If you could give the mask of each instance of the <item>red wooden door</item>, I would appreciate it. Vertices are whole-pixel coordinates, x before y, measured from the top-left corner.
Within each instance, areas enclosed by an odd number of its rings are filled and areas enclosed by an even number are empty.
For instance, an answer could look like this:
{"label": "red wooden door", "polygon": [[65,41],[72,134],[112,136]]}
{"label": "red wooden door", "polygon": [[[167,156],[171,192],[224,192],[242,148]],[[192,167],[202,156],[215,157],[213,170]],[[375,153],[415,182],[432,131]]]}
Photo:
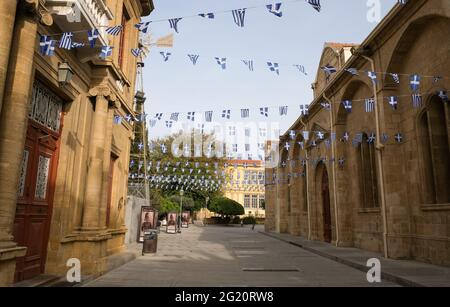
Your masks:
{"label": "red wooden door", "polygon": [[326,169],[324,167],[323,171],[322,180],[322,190],[323,210],[323,214],[324,236],[324,241],[330,243],[331,243],[332,239],[332,234],[331,215],[330,202],[329,185],[328,174]]}
{"label": "red wooden door", "polygon": [[22,171],[19,182],[18,197],[14,227],[14,237],[19,246],[27,246],[27,252],[25,256],[18,258],[16,267],[15,282],[31,278],[44,272],[49,233],[56,168],[57,136],[51,134],[30,122],[27,133],[27,137],[22,164]]}

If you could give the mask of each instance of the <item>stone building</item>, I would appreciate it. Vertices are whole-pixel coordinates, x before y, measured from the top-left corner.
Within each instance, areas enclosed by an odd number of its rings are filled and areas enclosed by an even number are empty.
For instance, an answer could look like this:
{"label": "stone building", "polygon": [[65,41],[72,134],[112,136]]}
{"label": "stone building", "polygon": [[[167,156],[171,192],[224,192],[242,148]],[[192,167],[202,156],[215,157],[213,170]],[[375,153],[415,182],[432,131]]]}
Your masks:
{"label": "stone building", "polygon": [[229,198],[239,203],[244,207],[245,215],[250,216],[250,215],[261,218],[265,217],[264,169],[262,161],[246,160],[228,160],[229,167],[226,170],[228,182],[227,181],[227,186],[224,192],[225,197]]}
{"label": "stone building", "polygon": [[[153,10],[152,0],[91,0],[69,1],[41,0],[0,0],[0,16],[2,23],[0,30],[0,144],[0,285],[8,285],[43,273],[61,276],[67,272],[66,261],[70,258],[78,258],[81,262],[81,275],[95,275],[105,271],[109,256],[122,251],[125,232],[123,212],[126,204],[130,143],[133,138],[133,129],[129,123],[113,124],[114,115],[133,114],[136,61],[130,50],[137,47],[139,34],[134,25]],[[86,43],[88,47],[69,50],[56,48],[54,56],[43,56],[40,52],[40,37],[46,34],[59,41],[62,32],[74,32],[73,41]],[[100,30],[95,48],[90,48],[86,32],[94,28]],[[106,35],[105,28],[122,24],[124,30],[117,36]],[[99,56],[102,45],[114,47],[112,55],[103,60]]]}
{"label": "stone building", "polygon": [[[359,45],[327,43],[319,66],[333,65],[338,71],[329,75],[319,68],[314,86],[314,99],[310,105],[308,116],[299,118],[289,130],[296,131],[293,142],[289,131],[279,139],[278,151],[271,155],[279,158],[274,167],[266,169],[266,230],[303,236],[311,240],[324,241],[343,247],[354,247],[377,252],[394,259],[412,259],[446,266],[450,265],[450,109],[444,93],[450,88],[450,2],[442,0],[416,0],[403,5],[397,4],[366,39]],[[410,79],[413,74],[421,75],[420,90],[422,105],[413,107]],[[366,99],[374,98],[374,112],[366,112]],[[387,101],[390,96],[399,97],[396,110]],[[342,101],[353,100],[351,113],[346,110]],[[376,84],[368,77],[370,71],[377,72]],[[311,131],[310,139],[304,139],[303,131]],[[399,73],[399,83],[390,73]],[[350,142],[345,142],[345,132],[350,134]],[[356,68],[358,75],[352,75],[350,68]],[[287,150],[283,147],[286,142],[293,145]],[[319,131],[324,135],[323,140],[315,134]],[[401,134],[402,139],[393,136]]]}

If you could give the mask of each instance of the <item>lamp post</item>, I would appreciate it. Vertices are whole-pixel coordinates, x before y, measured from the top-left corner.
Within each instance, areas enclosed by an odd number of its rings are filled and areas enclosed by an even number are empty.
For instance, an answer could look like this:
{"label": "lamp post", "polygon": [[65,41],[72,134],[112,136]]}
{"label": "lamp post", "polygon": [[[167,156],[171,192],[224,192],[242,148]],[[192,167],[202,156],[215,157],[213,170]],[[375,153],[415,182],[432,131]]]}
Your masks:
{"label": "lamp post", "polygon": [[74,74],[72,69],[67,62],[68,61],[64,61],[64,62],[59,64],[58,69],[58,81],[60,86],[62,87],[69,83],[72,79],[73,75]]}
{"label": "lamp post", "polygon": [[178,233],[181,233],[181,228],[182,222],[181,218],[182,214],[182,207],[184,191],[182,188],[180,191],[180,213],[179,217],[178,221],[179,219]]}
{"label": "lamp post", "polygon": [[204,213],[203,226],[205,226],[206,214],[207,206],[210,198],[209,197],[208,195],[206,198],[206,202],[204,210]]}

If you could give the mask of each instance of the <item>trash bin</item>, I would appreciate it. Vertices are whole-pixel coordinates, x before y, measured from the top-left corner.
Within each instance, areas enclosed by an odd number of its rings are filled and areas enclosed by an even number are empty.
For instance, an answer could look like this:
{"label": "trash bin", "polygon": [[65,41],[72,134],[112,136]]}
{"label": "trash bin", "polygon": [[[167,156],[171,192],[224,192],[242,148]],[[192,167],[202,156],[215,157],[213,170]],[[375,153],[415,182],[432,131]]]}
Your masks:
{"label": "trash bin", "polygon": [[157,241],[158,235],[156,230],[153,230],[149,231],[145,231],[144,234],[144,238],[142,251],[142,255],[149,253],[156,253],[157,251]]}

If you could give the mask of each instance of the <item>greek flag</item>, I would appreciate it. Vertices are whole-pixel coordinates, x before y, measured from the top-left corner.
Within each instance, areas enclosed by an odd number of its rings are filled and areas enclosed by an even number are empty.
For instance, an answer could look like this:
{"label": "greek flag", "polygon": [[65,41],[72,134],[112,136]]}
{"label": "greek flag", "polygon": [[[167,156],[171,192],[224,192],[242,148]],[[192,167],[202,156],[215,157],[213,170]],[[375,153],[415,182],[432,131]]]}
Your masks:
{"label": "greek flag", "polygon": [[171,128],[173,124],[173,122],[171,121],[166,121],[166,126],[167,128]]}
{"label": "greek flag", "polygon": [[397,110],[398,104],[398,100],[396,96],[390,96],[389,98],[388,96],[388,101],[390,106],[395,110]]}
{"label": "greek flag", "polygon": [[167,62],[168,61],[171,54],[170,52],[165,52],[161,51],[160,54],[162,55],[164,62]]}
{"label": "greek flag", "polygon": [[249,109],[241,109],[241,118],[249,118]]}
{"label": "greek flag", "polygon": [[130,50],[132,51],[131,52],[133,56],[138,57],[140,56],[143,51],[142,49],[138,48],[134,48]]}
{"label": "greek flag", "polygon": [[170,28],[174,29],[177,34],[178,32],[178,22],[183,18],[175,18],[167,20],[169,21]]}
{"label": "greek flag", "polygon": [[375,99],[373,98],[368,98],[370,99],[365,99],[365,111],[368,113],[374,112],[375,103]]}
{"label": "greek flag", "polygon": [[226,58],[221,58],[215,57],[215,58],[217,62],[221,67],[224,71],[226,68]]}
{"label": "greek flag", "polygon": [[412,91],[415,92],[419,90],[420,88],[421,77],[419,75],[415,74],[410,76],[410,86]]}
{"label": "greek flag", "polygon": [[141,22],[136,24],[135,23],[135,28],[137,28],[140,32],[147,33],[148,29],[149,26],[151,22]]}
{"label": "greek flag", "polygon": [[368,74],[367,72],[369,78],[375,83],[377,83],[377,74],[375,72],[369,71],[368,70]]}
{"label": "greek flag", "polygon": [[354,76],[358,75],[358,70],[355,68],[349,68],[344,70],[346,71],[353,75]]}
{"label": "greek flag", "polygon": [[412,104],[414,108],[420,108],[422,105],[422,96],[420,94],[416,94],[416,93],[412,95]]}
{"label": "greek flag", "polygon": [[172,121],[178,122],[176,121],[178,121],[179,113],[172,113],[170,119]]}
{"label": "greek flag", "polygon": [[316,134],[318,139],[320,140],[324,139],[324,133],[322,131],[318,131]]}
{"label": "greek flag", "polygon": [[49,37],[44,35],[40,37],[40,51],[42,55],[46,56],[50,56],[54,55],[54,53],[56,42],[55,40],[51,40]]}
{"label": "greek flag", "polygon": [[355,137],[352,142],[353,146],[356,147],[360,144],[362,143],[363,139],[363,134],[361,133],[357,133],[355,136]]}
{"label": "greek flag", "polygon": [[98,40],[99,33],[98,29],[92,29],[87,32],[88,34],[88,40],[90,44],[91,48],[94,48],[96,43],[97,38]]}
{"label": "greek flag", "polygon": [[307,75],[307,73],[304,66],[302,65],[296,64],[292,66],[296,67],[301,73],[304,73],[302,74]]}
{"label": "greek flag", "polygon": [[75,49],[80,48],[86,46],[84,45],[86,44],[82,43],[73,42],[71,48]]}
{"label": "greek flag", "polygon": [[102,46],[101,55],[100,53],[100,58],[104,59],[104,61],[107,57],[112,55],[112,53],[113,47],[111,46]]}
{"label": "greek flag", "polygon": [[234,21],[238,27],[244,27],[245,14],[246,10],[245,8],[241,9],[237,9],[232,11],[233,16],[234,20]]}
{"label": "greek flag", "polygon": [[278,17],[282,17],[282,13],[280,9],[282,4],[283,3],[278,3],[274,4],[266,5],[267,9],[268,7],[269,12],[273,14]]}
{"label": "greek flag", "polygon": [[223,110],[222,113],[222,118],[230,119],[231,115],[231,110]]}
{"label": "greek flag", "polygon": [[390,73],[391,76],[393,80],[396,84],[400,84],[400,81],[399,74],[394,73]]}
{"label": "greek flag", "polygon": [[215,17],[214,13],[200,13],[202,14],[197,14],[200,16],[204,18],[214,19]]}
{"label": "greek flag", "polygon": [[248,67],[250,71],[254,71],[253,60],[242,60],[243,63]]}
{"label": "greek flag", "polygon": [[388,134],[384,133],[383,133],[381,137],[381,143],[386,144],[389,138]]}
{"label": "greek flag", "polygon": [[394,138],[395,138],[396,142],[398,143],[402,143],[403,139],[403,137],[401,133],[397,133]]}
{"label": "greek flag", "polygon": [[157,120],[161,120],[161,119],[163,115],[163,113],[157,113],[156,112],[155,117]]}
{"label": "greek flag", "polygon": [[122,117],[117,115],[115,115],[114,118],[114,123],[117,124],[121,124],[122,120]]}
{"label": "greek flag", "polygon": [[309,139],[309,131],[302,131],[303,137],[305,141],[308,141]]}
{"label": "greek flag", "polygon": [[313,8],[319,12],[321,11],[321,9],[320,0],[307,0],[307,1]]}
{"label": "greek flag", "polygon": [[188,112],[187,115],[187,120],[195,121],[195,112]]}
{"label": "greek flag", "polygon": [[437,76],[433,77],[433,84],[435,84],[439,83],[442,79],[442,77],[440,76]]}
{"label": "greek flag", "polygon": [[212,122],[213,111],[206,111],[205,114],[205,121],[208,122]]}
{"label": "greek flag", "polygon": [[126,114],[128,115],[125,115],[124,119],[128,122],[131,122],[132,120],[132,116],[130,114]]}
{"label": "greek flag", "polygon": [[72,44],[73,33],[71,32],[65,32],[67,33],[63,33],[63,34],[60,41],[59,48],[71,50]]}
{"label": "greek flag", "polygon": [[300,105],[300,114],[306,116],[309,114],[308,105]]}
{"label": "greek flag", "polygon": [[342,142],[348,142],[350,137],[349,133],[348,132],[344,132],[344,133],[341,139]]}
{"label": "greek flag", "polygon": [[372,144],[374,143],[376,139],[376,134],[374,133],[372,133],[368,136],[367,143]]}
{"label": "greek flag", "polygon": [[449,98],[447,92],[443,90],[439,91],[437,92],[439,93],[437,93],[440,98],[445,102],[448,102],[449,100]]}
{"label": "greek flag", "polygon": [[346,113],[351,113],[352,111],[352,101],[350,100],[346,100],[342,102],[344,109],[348,112]]}
{"label": "greek flag", "polygon": [[279,109],[280,116],[286,116],[288,113],[288,106],[280,106]]}
{"label": "greek flag", "polygon": [[290,130],[289,135],[292,141],[293,140],[296,138],[296,131],[294,130]]}
{"label": "greek flag", "polygon": [[154,119],[150,120],[149,123],[150,127],[154,127],[156,124],[156,120]]}
{"label": "greek flag", "polygon": [[331,106],[330,103],[326,102],[322,102],[321,105],[325,110],[329,111],[331,110]]}
{"label": "greek flag", "polygon": [[195,66],[199,57],[199,55],[188,54],[189,59],[190,59],[194,66]]}
{"label": "greek flag", "polygon": [[108,34],[115,36],[119,35],[122,30],[123,30],[123,26],[122,25],[118,25],[118,26],[109,27],[104,31]]}
{"label": "greek flag", "polygon": [[337,72],[337,69],[334,67],[330,65],[327,65],[320,68],[328,75],[330,75]]}
{"label": "greek flag", "polygon": [[260,114],[266,117],[268,117],[268,107],[261,107],[260,110]]}
{"label": "greek flag", "polygon": [[268,68],[269,66],[270,71],[277,73],[278,76],[279,74],[279,64],[277,63],[267,62]]}

